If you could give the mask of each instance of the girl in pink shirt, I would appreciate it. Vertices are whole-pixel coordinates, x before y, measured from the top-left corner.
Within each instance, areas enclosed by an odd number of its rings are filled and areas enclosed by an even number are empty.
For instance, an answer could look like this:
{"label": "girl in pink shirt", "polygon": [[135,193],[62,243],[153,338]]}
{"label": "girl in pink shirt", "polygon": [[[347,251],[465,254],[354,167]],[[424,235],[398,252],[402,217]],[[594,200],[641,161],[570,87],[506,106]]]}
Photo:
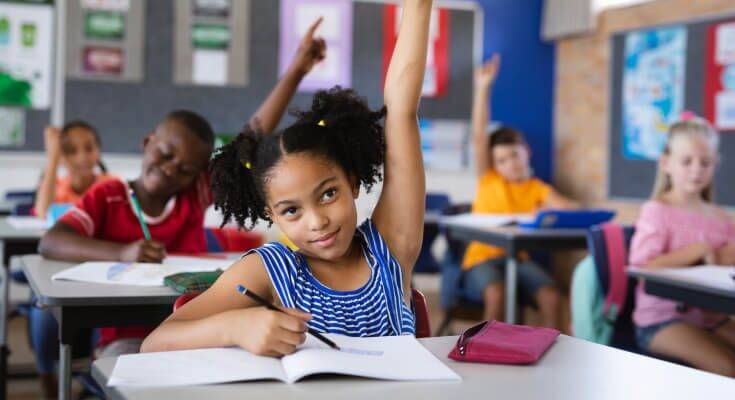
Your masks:
{"label": "girl in pink shirt", "polygon": [[[704,119],[694,117],[674,124],[670,129],[666,146],[658,164],[658,174],[652,199],[643,205],[631,246],[630,265],[649,268],[674,267],[687,267],[700,264],[735,264],[735,226],[729,216],[712,202],[712,181],[718,160],[718,135]],[[697,368],[735,378],[735,323],[728,316],[688,306],[679,306],[676,302],[646,294],[641,281],[636,290],[636,305],[633,318],[637,328],[636,334],[640,347],[650,352],[679,359]]]}

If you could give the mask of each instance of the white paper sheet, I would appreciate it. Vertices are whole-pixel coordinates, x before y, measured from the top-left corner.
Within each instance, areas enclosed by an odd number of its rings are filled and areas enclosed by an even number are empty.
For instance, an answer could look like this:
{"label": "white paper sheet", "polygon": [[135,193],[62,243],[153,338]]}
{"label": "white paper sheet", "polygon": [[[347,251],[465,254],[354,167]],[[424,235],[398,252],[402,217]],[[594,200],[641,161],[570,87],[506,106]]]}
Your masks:
{"label": "white paper sheet", "polygon": [[422,380],[438,380],[461,381],[460,377],[421,345],[413,336],[401,336],[370,338],[353,338],[328,334],[343,350],[331,350],[308,334],[306,343],[296,353],[279,359],[252,355],[245,350],[232,348],[226,349],[219,348],[127,355],[119,357],[108,382],[108,386],[124,386],[147,387],[221,383],[269,378],[289,382],[293,382],[305,376],[320,373],[333,373],[391,380],[417,381]]}
{"label": "white paper sheet", "polygon": [[534,220],[535,216],[532,214],[481,214],[470,213],[466,214],[463,214],[441,218],[441,223],[460,225],[476,228],[492,228],[505,226],[523,222],[530,222]]}
{"label": "white paper sheet", "polygon": [[20,230],[44,230],[47,228],[45,220],[40,218],[25,216],[10,216],[5,219],[13,228]]}
{"label": "white paper sheet", "polygon": [[94,283],[131,285],[136,286],[164,286],[164,278],[169,275],[184,272],[196,272],[213,271],[217,269],[227,269],[233,261],[228,260],[204,258],[173,256],[168,256],[162,264],[144,263],[98,262],[87,262],[52,275],[52,279]]}
{"label": "white paper sheet", "polygon": [[204,50],[198,49],[193,51],[193,66],[192,81],[197,84],[214,85],[223,86],[227,84],[228,68],[228,55],[227,51],[219,50]]}

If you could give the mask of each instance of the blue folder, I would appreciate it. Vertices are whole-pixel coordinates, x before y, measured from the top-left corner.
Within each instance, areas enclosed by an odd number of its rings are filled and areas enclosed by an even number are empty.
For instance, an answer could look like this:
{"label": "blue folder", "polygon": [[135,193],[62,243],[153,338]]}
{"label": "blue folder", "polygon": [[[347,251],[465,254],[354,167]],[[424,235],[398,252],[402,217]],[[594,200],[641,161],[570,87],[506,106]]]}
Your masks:
{"label": "blue folder", "polygon": [[542,228],[547,229],[551,228],[574,229],[585,229],[591,226],[603,223],[609,221],[615,216],[615,212],[611,210],[599,209],[587,209],[583,210],[544,210],[537,213],[535,219],[529,222],[523,222],[519,224],[520,227],[528,229],[537,229]]}

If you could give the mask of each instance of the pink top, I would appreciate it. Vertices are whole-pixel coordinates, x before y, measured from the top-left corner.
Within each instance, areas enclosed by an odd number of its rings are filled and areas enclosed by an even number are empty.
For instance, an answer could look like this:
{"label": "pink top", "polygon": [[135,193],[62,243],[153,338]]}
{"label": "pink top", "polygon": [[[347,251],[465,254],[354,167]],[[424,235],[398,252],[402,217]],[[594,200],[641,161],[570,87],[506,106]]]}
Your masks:
{"label": "pink top", "polygon": [[[730,219],[721,219],[686,210],[657,201],[648,201],[642,207],[630,248],[630,265],[641,267],[654,258],[697,242],[707,242],[716,250],[731,241],[735,241],[735,226]],[[681,319],[703,328],[710,327],[723,319],[725,315],[689,306],[683,313],[676,310],[677,302],[644,293],[642,282],[636,288],[636,302],[633,319],[637,326],[648,326],[674,319]]]}

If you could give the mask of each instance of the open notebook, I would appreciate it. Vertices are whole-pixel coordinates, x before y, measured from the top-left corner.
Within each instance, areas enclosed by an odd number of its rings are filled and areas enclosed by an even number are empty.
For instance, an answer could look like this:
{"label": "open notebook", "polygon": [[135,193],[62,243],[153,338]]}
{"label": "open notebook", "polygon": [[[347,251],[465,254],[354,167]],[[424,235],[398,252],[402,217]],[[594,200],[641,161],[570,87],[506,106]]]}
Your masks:
{"label": "open notebook", "polygon": [[168,256],[161,264],[149,263],[96,262],[86,262],[52,275],[52,280],[65,280],[81,282],[143,286],[164,286],[164,278],[169,275],[185,272],[202,272],[228,268],[232,264],[233,260],[210,258],[175,256]]}
{"label": "open notebook", "polygon": [[441,221],[445,223],[452,223],[464,225],[470,227],[487,228],[499,227],[531,222],[535,219],[535,214],[489,214],[467,213],[453,216],[442,217]]}
{"label": "open notebook", "polygon": [[391,380],[413,381],[426,380],[437,380],[460,381],[460,377],[421,345],[413,336],[400,336],[369,338],[355,338],[331,334],[326,335],[338,344],[342,350],[334,350],[308,335],[305,343],[294,353],[280,359],[276,358],[257,356],[238,348],[218,348],[124,355],[119,357],[108,382],[108,386],[154,387],[210,384],[269,379],[292,383],[310,375],[328,373]]}

